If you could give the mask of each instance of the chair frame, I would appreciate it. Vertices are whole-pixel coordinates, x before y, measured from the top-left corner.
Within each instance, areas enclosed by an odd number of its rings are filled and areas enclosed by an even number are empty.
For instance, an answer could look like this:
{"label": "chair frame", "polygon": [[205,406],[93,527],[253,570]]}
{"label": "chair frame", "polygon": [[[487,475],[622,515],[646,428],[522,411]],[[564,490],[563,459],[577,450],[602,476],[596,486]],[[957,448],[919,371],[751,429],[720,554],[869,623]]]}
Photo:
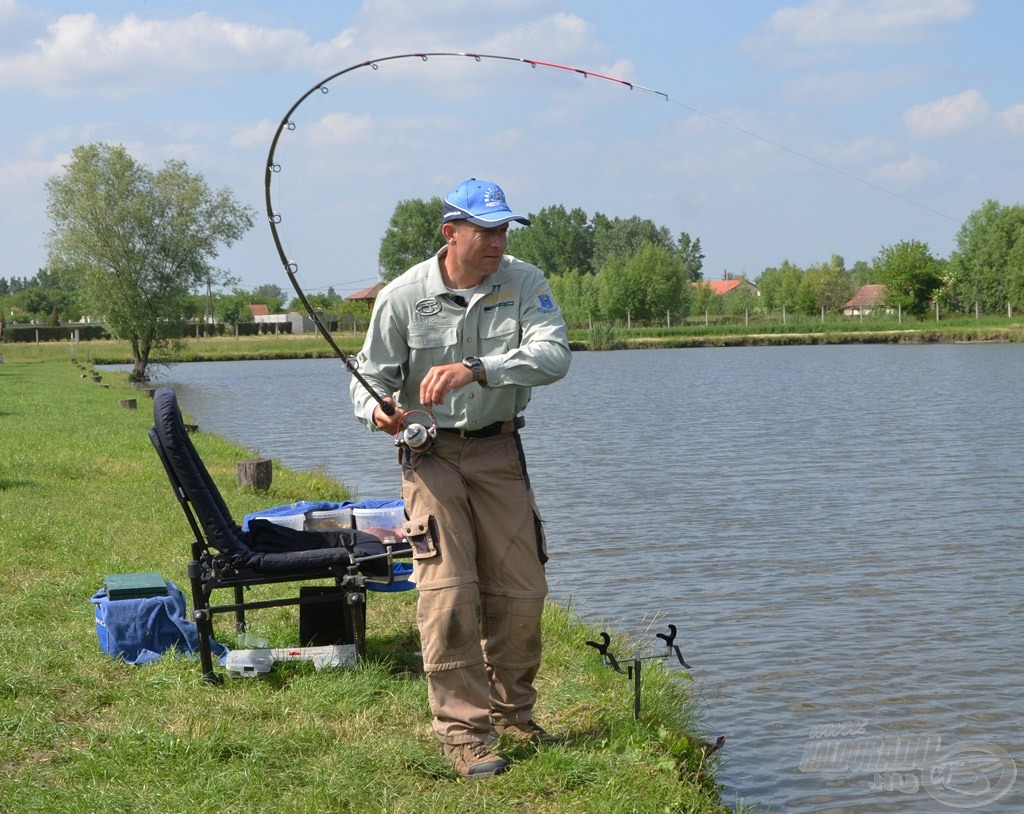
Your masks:
{"label": "chair frame", "polygon": [[[160,459],[193,535],[190,546],[191,558],[187,568],[193,603],[192,617],[197,626],[203,682],[221,684],[223,676],[215,672],[211,645],[214,639],[214,616],[222,614],[234,614],[236,633],[246,632],[246,611],[276,607],[338,602],[342,593],[348,618],[344,620],[352,632],[357,657],[365,657],[366,605],[366,582],[393,584],[393,556],[407,554],[386,545],[384,555],[356,556],[339,548],[337,562],[321,566],[267,571],[236,565],[230,555],[215,548],[200,522],[196,499],[175,467],[155,424],[149,432],[150,439]],[[173,392],[162,397],[157,390],[154,411],[160,411],[162,401],[170,401],[177,415],[175,430],[184,434],[177,441],[189,457],[211,498],[219,516],[213,519],[231,530],[241,531],[230,515],[225,515],[226,505],[187,433]],[[254,586],[285,583],[321,581],[332,579],[337,593],[316,594],[311,592],[297,596],[247,601],[245,591]],[[363,575],[360,566],[386,557],[388,577],[380,578]],[[234,601],[213,603],[213,592],[222,589],[231,589]]]}

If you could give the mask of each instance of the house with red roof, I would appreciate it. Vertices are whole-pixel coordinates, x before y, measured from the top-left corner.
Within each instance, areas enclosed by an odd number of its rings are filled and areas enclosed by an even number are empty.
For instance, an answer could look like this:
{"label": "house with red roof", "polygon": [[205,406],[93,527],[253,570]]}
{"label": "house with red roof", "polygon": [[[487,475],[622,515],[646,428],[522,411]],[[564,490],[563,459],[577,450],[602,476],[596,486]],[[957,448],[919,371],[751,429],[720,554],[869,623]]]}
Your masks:
{"label": "house with red roof", "polygon": [[699,281],[692,283],[693,287],[702,286],[709,288],[714,295],[719,296],[724,296],[739,291],[746,290],[756,296],[759,294],[757,286],[745,278],[728,279],[707,281]]}
{"label": "house with red roof", "polygon": [[886,286],[882,284],[863,285],[856,293],[843,307],[843,314],[847,316],[865,316],[871,314],[874,310],[889,314],[894,310],[884,304],[886,291]]}
{"label": "house with red roof", "polygon": [[366,303],[367,307],[372,309],[376,298],[384,284],[379,282],[373,285],[356,292],[346,297],[346,300],[355,301],[360,301]]}

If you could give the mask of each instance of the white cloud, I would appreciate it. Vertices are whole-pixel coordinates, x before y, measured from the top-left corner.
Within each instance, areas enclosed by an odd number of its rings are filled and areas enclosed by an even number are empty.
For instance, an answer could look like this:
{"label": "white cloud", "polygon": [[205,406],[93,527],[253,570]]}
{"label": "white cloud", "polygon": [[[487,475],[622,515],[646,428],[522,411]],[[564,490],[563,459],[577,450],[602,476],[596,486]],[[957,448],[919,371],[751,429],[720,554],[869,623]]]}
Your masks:
{"label": "white cloud", "polygon": [[1024,104],[1018,104],[1004,110],[999,113],[999,117],[1004,127],[1011,133],[1017,135],[1024,135]]}
{"label": "white cloud", "polygon": [[860,69],[827,73],[807,73],[784,85],[782,89],[786,98],[797,102],[831,106],[843,105],[877,96],[881,92],[916,84],[929,77],[933,71],[923,66],[890,66],[872,70]]}
{"label": "white cloud", "polygon": [[344,113],[333,113],[325,116],[313,126],[310,132],[310,142],[315,145],[325,145],[335,148],[362,143],[373,133],[374,118],[369,114],[355,115]]}
{"label": "white cloud", "polygon": [[[327,39],[315,41],[298,29],[266,27],[231,21],[202,11],[182,18],[145,18],[133,13],[110,22],[93,13],[65,14],[43,29],[40,25],[29,37],[23,33],[6,57],[0,47],[0,88],[30,88],[49,95],[98,94],[115,98],[172,87],[207,86],[243,73],[270,74],[297,67],[306,67],[319,76],[329,75],[349,63],[396,54],[415,53],[428,43],[431,51],[494,53],[525,57],[541,54],[548,58],[577,62],[592,70],[632,74],[631,62],[603,65],[608,59],[591,25],[576,15],[554,11],[554,0],[526,0],[505,15],[499,28],[488,15],[466,12],[479,7],[467,0],[439,0],[428,5],[410,0],[366,0],[356,17],[354,24]],[[0,23],[12,16],[25,17],[26,8],[11,0],[0,0]],[[454,78],[470,67],[452,66]]]}
{"label": "white cloud", "polygon": [[907,159],[901,162],[888,163],[875,168],[868,176],[869,180],[878,183],[904,187],[911,186],[929,177],[935,176],[941,172],[942,168],[941,164],[933,160],[925,158],[915,152],[911,152]]}
{"label": "white cloud", "polygon": [[256,147],[265,147],[269,145],[279,126],[278,122],[268,119],[264,119],[252,126],[244,128],[233,135],[229,140],[229,146],[233,149],[250,149]]}
{"label": "white cloud", "polygon": [[968,18],[974,11],[978,0],[811,0],[799,6],[787,6],[775,11],[757,34],[747,37],[742,43],[744,50],[756,56],[769,56],[793,61],[797,59],[823,61],[846,55],[847,46],[903,43],[919,41],[930,35],[935,26]]}
{"label": "white cloud", "polygon": [[177,20],[143,19],[132,13],[112,25],[103,24],[94,13],[62,16],[48,28],[46,36],[36,40],[31,50],[0,60],[0,85],[30,87],[54,95],[85,91],[118,97],[153,88],[192,82],[207,84],[217,81],[219,73],[234,70],[270,71],[295,62],[290,56],[309,47],[307,35],[291,29],[272,29],[230,22],[202,12]]}
{"label": "white cloud", "polygon": [[988,103],[977,89],[970,89],[962,93],[915,106],[907,110],[903,115],[904,124],[915,135],[930,137],[949,135],[958,132],[983,126],[990,118],[992,111]]}

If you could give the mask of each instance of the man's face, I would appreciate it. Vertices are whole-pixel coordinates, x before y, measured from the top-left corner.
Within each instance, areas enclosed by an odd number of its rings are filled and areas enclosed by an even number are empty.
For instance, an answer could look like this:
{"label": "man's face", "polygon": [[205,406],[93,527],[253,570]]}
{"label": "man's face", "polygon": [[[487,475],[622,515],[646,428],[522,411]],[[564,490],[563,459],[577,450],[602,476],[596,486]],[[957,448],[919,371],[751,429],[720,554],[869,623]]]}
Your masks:
{"label": "man's face", "polygon": [[509,223],[491,228],[483,228],[465,221],[452,222],[453,230],[453,237],[449,244],[449,256],[453,255],[462,266],[476,274],[487,276],[494,273],[498,269],[506,248]]}

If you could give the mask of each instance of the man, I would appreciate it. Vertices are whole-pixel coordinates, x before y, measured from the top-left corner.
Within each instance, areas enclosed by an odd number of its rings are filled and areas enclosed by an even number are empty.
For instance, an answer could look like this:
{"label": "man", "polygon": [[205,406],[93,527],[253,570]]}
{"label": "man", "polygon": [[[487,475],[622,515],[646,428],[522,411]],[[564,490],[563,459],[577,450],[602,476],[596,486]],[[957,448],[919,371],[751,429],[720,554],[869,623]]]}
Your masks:
{"label": "man", "polygon": [[396,408],[390,417],[354,378],[350,389],[356,415],[368,427],[398,436],[410,410],[431,413],[437,425],[436,437],[427,452],[401,449],[404,498],[418,590],[418,620],[434,730],[457,772],[464,777],[485,777],[504,771],[509,764],[491,750],[497,734],[521,742],[557,741],[532,720],[536,694],[533,683],[541,658],[541,616],[547,589],[544,571],[546,541],[525,464],[519,430],[532,387],[552,383],[566,375],[571,359],[565,324],[542,271],[504,253],[510,222],[530,223],[509,209],[504,192],[492,182],[469,178],[445,197],[441,229],[445,243],[435,256],[411,268],[380,291],[359,361],[361,375]]}

